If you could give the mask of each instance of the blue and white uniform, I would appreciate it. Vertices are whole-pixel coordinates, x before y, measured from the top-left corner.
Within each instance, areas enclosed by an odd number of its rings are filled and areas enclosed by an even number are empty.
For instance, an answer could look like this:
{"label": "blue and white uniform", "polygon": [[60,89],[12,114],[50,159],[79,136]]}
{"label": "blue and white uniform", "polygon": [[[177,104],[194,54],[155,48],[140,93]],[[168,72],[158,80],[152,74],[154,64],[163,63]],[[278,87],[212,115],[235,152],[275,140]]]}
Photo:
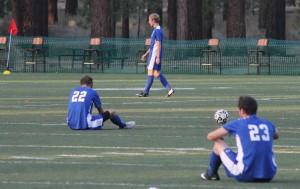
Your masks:
{"label": "blue and white uniform", "polygon": [[103,119],[101,114],[98,114],[94,116],[92,116],[92,109],[94,104],[97,109],[102,106],[102,103],[99,96],[97,92],[91,88],[83,86],[73,89],[69,97],[69,108],[67,118],[67,123],[70,128],[76,130],[95,129],[99,129],[102,127],[103,123]]}
{"label": "blue and white uniform", "polygon": [[[162,26],[157,26],[153,31],[151,35],[150,52],[149,51],[148,62],[148,69],[152,70],[156,70],[160,71],[161,69],[161,62],[163,55],[163,49],[162,45],[163,39],[163,29],[160,27]],[[158,47],[156,43],[156,41],[162,42],[161,43],[161,48],[159,56],[157,53]],[[156,57],[160,57],[160,64],[156,64]]]}
{"label": "blue and white uniform", "polygon": [[240,181],[245,181],[268,180],[273,178],[276,173],[277,167],[275,160],[274,154],[272,149],[273,141],[273,137],[276,130],[275,126],[267,120],[262,118],[258,118],[256,115],[252,115],[246,118],[234,120],[224,125],[224,129],[228,131],[231,135],[236,137],[237,153],[236,153],[229,149],[225,149],[221,154],[221,158],[222,162],[225,167],[227,175],[235,178]]}

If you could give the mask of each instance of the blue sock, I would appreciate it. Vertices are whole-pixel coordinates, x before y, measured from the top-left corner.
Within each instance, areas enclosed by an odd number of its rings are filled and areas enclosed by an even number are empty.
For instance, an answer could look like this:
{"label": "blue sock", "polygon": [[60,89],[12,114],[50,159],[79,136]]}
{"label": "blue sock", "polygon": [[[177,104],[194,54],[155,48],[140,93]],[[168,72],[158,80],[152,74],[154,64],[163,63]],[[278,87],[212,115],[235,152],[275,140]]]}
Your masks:
{"label": "blue sock", "polygon": [[208,173],[211,175],[217,174],[219,168],[222,162],[220,156],[217,155],[213,152],[215,151],[212,151],[210,157],[210,167]]}
{"label": "blue sock", "polygon": [[147,80],[145,86],[144,92],[145,94],[149,94],[150,89],[153,83],[154,77],[153,75],[149,76],[151,75],[148,75]]}
{"label": "blue sock", "polygon": [[118,126],[122,128],[126,126],[126,123],[125,122],[121,120],[120,116],[118,114],[114,114],[116,115],[112,118],[110,118],[111,122]]}
{"label": "blue sock", "polygon": [[168,91],[172,88],[171,87],[168,82],[167,79],[162,75],[164,74],[161,74],[157,76],[157,78]]}

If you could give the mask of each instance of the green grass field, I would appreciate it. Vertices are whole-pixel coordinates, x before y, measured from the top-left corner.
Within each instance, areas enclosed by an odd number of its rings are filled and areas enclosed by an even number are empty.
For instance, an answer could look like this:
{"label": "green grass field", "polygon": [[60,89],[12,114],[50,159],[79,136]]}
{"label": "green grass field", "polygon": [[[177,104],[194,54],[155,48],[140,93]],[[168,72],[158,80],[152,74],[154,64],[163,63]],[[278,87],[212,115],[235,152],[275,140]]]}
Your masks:
{"label": "green grass field", "polygon": [[[299,140],[300,130],[299,124],[300,110],[300,78],[295,76],[231,76],[165,75],[177,92],[170,98],[165,98],[165,91],[159,82],[155,80],[150,96],[146,98],[139,98],[134,95],[143,88],[146,79],[146,75],[124,74],[90,74],[94,79],[94,88],[100,93],[105,109],[112,108],[116,109],[125,121],[136,120],[137,126],[131,130],[120,130],[109,122],[100,131],[72,131],[66,125],[66,120],[68,96],[72,88],[79,86],[79,79],[85,74],[59,74],[13,73],[9,75],[0,75],[0,188],[10,189],[57,188],[77,189],[81,188],[128,189],[146,189],[152,186],[162,189],[226,188],[231,189],[290,189],[299,188],[300,182],[300,167],[298,163],[300,150]],[[213,144],[206,140],[207,133],[219,126],[214,122],[213,117],[215,111],[220,108],[226,108],[230,114],[230,119],[237,118],[237,99],[239,95],[250,95],[256,98],[259,104],[259,116],[268,118],[276,125],[280,133],[280,139],[274,142],[274,149],[278,166],[278,172],[272,183],[241,183],[226,177],[224,170],[220,169],[221,181],[213,182],[200,180],[199,174],[208,168],[209,155]],[[234,140],[230,138],[229,143],[234,146]]]}

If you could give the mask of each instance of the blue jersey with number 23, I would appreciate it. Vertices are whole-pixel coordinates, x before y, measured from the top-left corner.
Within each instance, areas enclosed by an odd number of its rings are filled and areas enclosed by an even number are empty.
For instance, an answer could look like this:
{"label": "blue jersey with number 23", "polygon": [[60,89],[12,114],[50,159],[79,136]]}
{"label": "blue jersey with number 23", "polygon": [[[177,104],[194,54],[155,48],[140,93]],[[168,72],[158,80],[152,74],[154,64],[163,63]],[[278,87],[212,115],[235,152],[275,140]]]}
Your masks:
{"label": "blue jersey with number 23", "polygon": [[224,125],[224,129],[226,129],[232,135],[236,136],[237,154],[236,160],[240,171],[241,177],[250,178],[271,178],[275,175],[277,167],[275,161],[274,154],[272,150],[273,142],[273,136],[276,131],[275,127],[272,123],[265,119],[259,118],[255,115],[252,115],[246,118],[234,120]]}

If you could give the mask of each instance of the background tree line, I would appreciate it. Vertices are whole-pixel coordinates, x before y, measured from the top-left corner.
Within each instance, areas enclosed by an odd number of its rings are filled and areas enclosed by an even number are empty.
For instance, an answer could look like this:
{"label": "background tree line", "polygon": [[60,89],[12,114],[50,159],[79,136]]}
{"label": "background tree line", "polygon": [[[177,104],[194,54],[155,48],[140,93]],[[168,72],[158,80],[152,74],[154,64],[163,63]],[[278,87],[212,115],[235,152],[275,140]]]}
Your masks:
{"label": "background tree line", "polygon": [[[164,22],[169,31],[168,35],[170,40],[194,40],[212,38],[212,29],[214,26],[214,15],[217,8],[223,8],[223,20],[226,20],[226,37],[231,38],[246,38],[245,11],[250,11],[258,8],[259,16],[257,22],[259,28],[266,30],[265,37],[275,39],[285,39],[285,10],[286,4],[296,6],[296,0],[167,0],[167,20],[163,14],[163,0],[65,0],[65,14],[73,16],[78,14],[79,10],[79,3],[83,4],[80,13],[84,17],[86,17],[86,21],[91,23],[91,37],[115,37],[116,29],[116,23],[121,22],[123,38],[129,38],[129,34],[130,30],[129,25],[130,18],[132,14],[136,14],[140,15],[139,12],[146,10],[148,14],[155,12],[161,15]],[[0,0],[0,14],[2,17],[12,11],[12,17],[15,18],[19,31],[18,35],[25,36],[48,36],[48,26],[58,23],[57,8],[58,0]],[[140,28],[140,24],[148,21],[138,19],[138,31]]]}

